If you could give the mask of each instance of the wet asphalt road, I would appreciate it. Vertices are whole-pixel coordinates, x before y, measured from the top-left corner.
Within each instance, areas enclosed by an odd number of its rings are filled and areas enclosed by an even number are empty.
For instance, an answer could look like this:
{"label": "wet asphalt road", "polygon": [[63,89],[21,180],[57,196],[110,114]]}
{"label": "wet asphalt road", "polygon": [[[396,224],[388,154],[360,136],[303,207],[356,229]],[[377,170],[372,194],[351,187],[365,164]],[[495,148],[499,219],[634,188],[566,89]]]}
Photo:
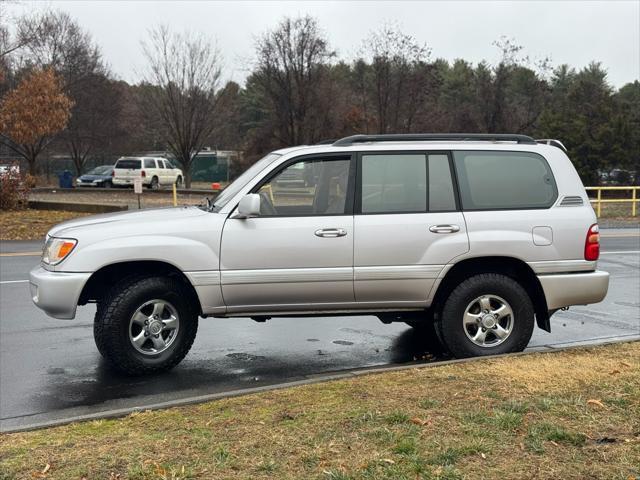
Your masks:
{"label": "wet asphalt road", "polygon": [[[264,323],[257,323],[249,319],[201,319],[198,335],[192,350],[185,360],[171,372],[151,377],[135,378],[122,377],[107,368],[94,345],[92,335],[93,306],[80,307],[75,321],[53,320],[32,305],[26,280],[29,271],[38,261],[37,256],[5,256],[6,252],[33,251],[39,249],[39,244],[3,242],[0,251],[5,253],[0,260],[0,429],[5,430],[27,425],[79,415],[162,402],[201,395],[299,380],[326,373],[390,364],[400,364],[419,360],[427,354],[412,329],[402,324],[384,325],[373,316],[275,319]],[[575,344],[637,338],[640,334],[640,239],[638,230],[626,229],[606,232],[603,237],[603,253],[598,267],[611,273],[609,294],[603,303],[587,307],[573,307],[552,317],[552,334],[536,329],[529,349],[555,348]]]}

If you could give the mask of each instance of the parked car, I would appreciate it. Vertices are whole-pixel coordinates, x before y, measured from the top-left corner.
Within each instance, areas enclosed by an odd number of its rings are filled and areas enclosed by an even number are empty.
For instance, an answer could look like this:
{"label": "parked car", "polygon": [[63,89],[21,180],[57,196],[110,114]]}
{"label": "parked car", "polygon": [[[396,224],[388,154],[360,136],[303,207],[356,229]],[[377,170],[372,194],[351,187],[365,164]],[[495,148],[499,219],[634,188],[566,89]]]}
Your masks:
{"label": "parked car", "polygon": [[20,174],[20,170],[19,165],[15,164],[0,164],[0,176],[8,175],[12,175],[19,176]]}
{"label": "parked car", "polygon": [[116,163],[114,169],[112,181],[114,186],[133,186],[135,178],[142,178],[142,184],[152,189],[157,189],[164,185],[170,185],[175,183],[177,186],[181,186],[183,182],[183,171],[176,167],[168,160],[163,158],[149,157],[122,157]]}
{"label": "parked car", "polygon": [[[608,289],[609,273],[597,270],[599,239],[596,217],[575,168],[560,145],[539,143],[523,135],[355,135],[328,145],[294,147],[277,150],[255,163],[208,205],[102,215],[59,224],[48,233],[41,264],[29,274],[34,303],[54,318],[73,319],[78,305],[97,303],[94,332],[97,348],[112,366],[131,375],[166,370],[179,363],[193,345],[199,317],[251,317],[258,321],[280,316],[375,315],[384,322],[407,322],[426,340],[435,337],[456,357],[499,354],[524,350],[536,326],[550,332],[553,312],[570,306],[601,302]],[[302,165],[313,164],[315,176],[305,195],[291,195],[290,187],[279,187],[279,178]]]}
{"label": "parked car", "polygon": [[87,173],[79,177],[76,181],[76,187],[91,187],[112,188],[112,177],[114,169],[114,165],[103,165],[96,167]]}

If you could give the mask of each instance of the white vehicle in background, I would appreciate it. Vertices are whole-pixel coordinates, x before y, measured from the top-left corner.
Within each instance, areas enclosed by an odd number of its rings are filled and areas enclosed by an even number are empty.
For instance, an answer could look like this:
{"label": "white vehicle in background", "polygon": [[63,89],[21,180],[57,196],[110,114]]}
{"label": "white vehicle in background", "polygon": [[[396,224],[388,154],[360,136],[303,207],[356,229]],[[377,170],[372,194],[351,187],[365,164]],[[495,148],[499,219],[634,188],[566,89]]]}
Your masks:
{"label": "white vehicle in background", "polygon": [[157,189],[161,186],[175,184],[180,187],[183,181],[183,173],[181,169],[177,168],[167,159],[155,157],[121,157],[116,163],[112,174],[113,178],[112,182],[113,186],[133,186],[135,178],[142,178],[142,184],[152,189]]}
{"label": "white vehicle in background", "polygon": [[19,166],[14,164],[12,165],[3,164],[1,165],[0,166],[0,176],[8,175],[12,175],[19,176],[20,172],[20,170]]}

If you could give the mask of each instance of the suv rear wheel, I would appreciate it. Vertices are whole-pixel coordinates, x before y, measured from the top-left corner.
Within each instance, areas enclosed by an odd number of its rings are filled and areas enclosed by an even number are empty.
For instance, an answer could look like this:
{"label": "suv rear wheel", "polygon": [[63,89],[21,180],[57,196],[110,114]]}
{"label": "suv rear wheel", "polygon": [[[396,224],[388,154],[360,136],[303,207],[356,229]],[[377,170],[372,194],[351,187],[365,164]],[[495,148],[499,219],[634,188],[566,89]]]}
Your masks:
{"label": "suv rear wheel", "polygon": [[499,354],[522,351],[527,345],[534,329],[534,310],[531,300],[523,287],[512,278],[498,274],[480,274],[463,281],[453,290],[445,302],[438,327],[442,341],[452,354],[457,357],[468,357]]}
{"label": "suv rear wheel", "polygon": [[181,283],[170,278],[162,277],[136,277],[130,278],[115,286],[98,306],[94,322],[94,338],[99,351],[111,365],[122,372],[132,375],[152,373],[169,370],[179,363],[186,356],[192,345],[197,331],[198,315],[188,300],[190,296]]}

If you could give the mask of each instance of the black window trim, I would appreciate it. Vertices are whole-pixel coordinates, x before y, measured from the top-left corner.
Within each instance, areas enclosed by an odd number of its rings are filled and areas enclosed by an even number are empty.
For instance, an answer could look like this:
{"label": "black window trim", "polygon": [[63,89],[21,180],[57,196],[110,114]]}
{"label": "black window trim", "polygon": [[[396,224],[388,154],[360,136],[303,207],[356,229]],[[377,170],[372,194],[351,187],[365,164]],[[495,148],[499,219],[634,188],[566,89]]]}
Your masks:
{"label": "black window trim", "polygon": [[[429,214],[449,213],[461,211],[461,201],[455,169],[453,163],[453,156],[451,150],[377,150],[373,151],[361,151],[357,152],[356,172],[356,185],[355,196],[354,215],[381,215],[414,214],[418,215]],[[423,211],[404,211],[382,212],[362,212],[362,157],[366,155],[395,155],[425,155],[426,167],[426,209]],[[442,155],[447,156],[450,170],[455,204],[455,209],[451,210],[445,210],[431,211],[429,203],[429,155]]]}
{"label": "black window trim", "polygon": [[[329,153],[309,154],[297,156],[287,160],[272,170],[264,177],[251,189],[249,193],[257,193],[261,187],[268,183],[274,178],[291,165],[303,161],[349,160],[349,176],[347,186],[347,193],[345,201],[345,209],[344,213],[323,214],[271,215],[261,215],[254,217],[254,219],[267,218],[288,218],[321,217],[330,217],[353,216],[355,183],[355,155],[351,152],[337,152],[333,153]],[[229,215],[232,216],[237,208],[237,204],[231,211]]]}
{"label": "black window trim", "polygon": [[[539,153],[526,150],[483,150],[485,149],[479,150],[463,149],[465,150],[450,150],[450,160],[456,175],[456,186],[460,201],[459,205],[462,211],[472,212],[493,211],[506,211],[529,210],[548,210],[554,206],[559,196],[557,184],[553,170],[550,166],[547,159]],[[455,152],[487,152],[510,153],[525,153],[535,155],[541,158],[551,176],[554,195],[548,205],[544,206],[518,207],[506,207],[484,208],[465,208],[462,203],[461,190],[460,185],[458,182],[458,173],[453,159]]]}

